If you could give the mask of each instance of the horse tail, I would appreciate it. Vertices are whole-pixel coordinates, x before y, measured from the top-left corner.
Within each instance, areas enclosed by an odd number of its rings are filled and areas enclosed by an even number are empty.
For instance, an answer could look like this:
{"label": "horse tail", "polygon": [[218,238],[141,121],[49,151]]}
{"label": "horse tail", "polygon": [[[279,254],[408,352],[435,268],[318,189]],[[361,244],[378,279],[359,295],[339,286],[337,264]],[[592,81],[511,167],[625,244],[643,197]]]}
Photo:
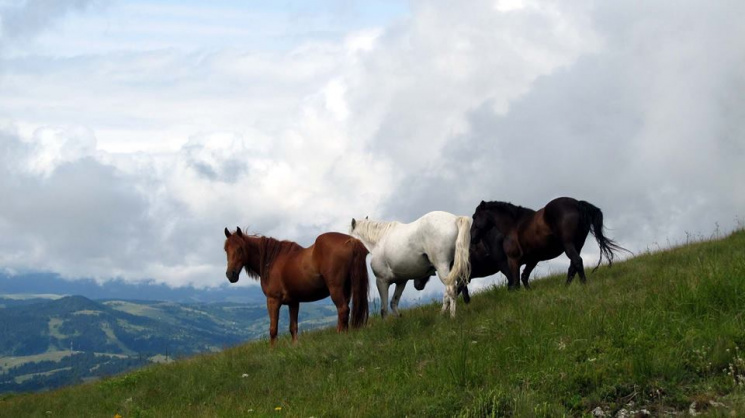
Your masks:
{"label": "horse tail", "polygon": [[470,262],[469,257],[470,237],[470,233],[472,218],[467,216],[461,216],[456,219],[458,232],[455,244],[455,251],[453,261],[453,266],[447,280],[446,285],[454,285],[459,281],[467,284],[470,279]]}
{"label": "horse tail", "polygon": [[353,247],[352,260],[350,274],[351,279],[352,295],[351,326],[355,328],[361,327],[367,322],[368,316],[368,303],[369,281],[366,260],[368,252],[367,248],[358,239],[352,239]]}
{"label": "horse tail", "polygon": [[600,265],[604,256],[607,259],[610,267],[611,266],[616,252],[621,251],[631,252],[619,245],[614,241],[604,235],[603,226],[603,213],[599,208],[586,201],[579,201],[578,204],[583,225],[591,230],[597,241],[600,251],[600,256],[597,264],[593,270],[593,273]]}

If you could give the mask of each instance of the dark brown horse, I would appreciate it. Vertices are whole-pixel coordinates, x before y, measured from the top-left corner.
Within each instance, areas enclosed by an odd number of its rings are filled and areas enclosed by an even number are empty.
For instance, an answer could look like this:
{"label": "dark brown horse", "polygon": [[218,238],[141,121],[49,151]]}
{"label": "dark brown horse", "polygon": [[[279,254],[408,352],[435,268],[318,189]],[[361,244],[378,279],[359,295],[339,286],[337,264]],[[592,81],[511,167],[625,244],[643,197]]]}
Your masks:
{"label": "dark brown horse", "polygon": [[[487,277],[502,272],[507,277],[509,271],[508,266],[507,259],[501,246],[503,241],[504,237],[495,227],[483,232],[481,239],[477,242],[470,242],[469,255],[470,272],[469,279]],[[466,282],[459,282],[457,286],[457,294],[463,294],[464,303],[470,303],[470,297]],[[417,290],[423,290],[430,277],[414,280],[414,285]]]}
{"label": "dark brown horse", "polygon": [[[481,202],[474,213],[471,233],[472,245],[483,245],[488,249],[496,263],[496,267],[506,275],[509,288],[514,289],[520,288],[520,278],[524,286],[529,289],[528,279],[530,274],[539,261],[549,260],[565,253],[571,261],[567,276],[568,285],[578,273],[583,284],[586,280],[583,263],[580,252],[590,231],[594,234],[600,249],[600,258],[595,269],[599,266],[604,256],[611,265],[616,251],[628,251],[603,235],[603,211],[590,203],[567,197],[561,197],[551,201],[543,208],[537,211],[505,202]],[[522,265],[526,266],[520,277],[520,269]]]}
{"label": "dark brown horse", "polygon": [[348,235],[333,232],[320,235],[312,246],[304,248],[292,241],[281,241],[268,237],[243,234],[239,227],[234,234],[225,228],[226,241],[224,247],[227,257],[227,277],[232,284],[238,281],[240,271],[244,269],[249,277],[260,281],[262,290],[267,298],[267,307],[270,319],[270,340],[272,347],[277,339],[279,310],[281,305],[288,305],[290,310],[290,331],[293,342],[297,341],[299,303],[316,301],[330,296],[337,308],[338,315],[337,332],[348,330],[350,311],[349,304],[352,299],[351,321],[352,327],[361,327],[366,323],[368,316],[368,289],[369,285],[366,258],[368,251],[360,241]]}

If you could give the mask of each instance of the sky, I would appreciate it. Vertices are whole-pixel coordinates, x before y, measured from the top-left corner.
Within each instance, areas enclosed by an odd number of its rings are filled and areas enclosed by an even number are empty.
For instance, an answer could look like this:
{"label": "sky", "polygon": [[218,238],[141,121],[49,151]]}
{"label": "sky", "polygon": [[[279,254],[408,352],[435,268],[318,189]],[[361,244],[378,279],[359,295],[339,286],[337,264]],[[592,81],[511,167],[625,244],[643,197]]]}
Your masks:
{"label": "sky", "polygon": [[[176,286],[214,287],[225,284],[224,226],[308,244],[326,231],[347,232],[352,217],[410,222],[435,209],[470,216],[481,200],[500,200],[538,209],[557,196],[572,196],[602,208],[608,235],[636,254],[742,228],[745,216],[745,46],[745,2],[738,0],[709,2],[666,0],[620,2],[523,0],[459,1],[211,1],[0,0],[0,270],[9,273],[50,271],[71,279],[150,281]],[[568,261],[564,256],[535,270],[538,276],[567,269]],[[595,263],[599,250],[590,236],[582,255],[586,264]],[[480,287],[502,280],[496,277],[478,281]],[[417,297],[412,287],[404,297]]]}

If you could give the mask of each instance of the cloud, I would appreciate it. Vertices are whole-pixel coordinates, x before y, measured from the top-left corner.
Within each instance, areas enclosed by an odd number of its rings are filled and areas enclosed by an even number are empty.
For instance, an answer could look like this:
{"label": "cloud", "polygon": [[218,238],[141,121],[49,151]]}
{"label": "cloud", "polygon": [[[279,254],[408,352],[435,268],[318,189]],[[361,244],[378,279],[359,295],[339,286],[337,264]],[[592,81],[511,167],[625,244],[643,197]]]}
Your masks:
{"label": "cloud", "polygon": [[[582,2],[563,3],[527,1],[474,1],[454,7],[446,1],[412,2],[410,14],[375,27],[333,29],[344,36],[298,38],[281,48],[210,41],[210,48],[171,40],[186,10],[181,10],[163,38],[155,34],[124,49],[110,39],[81,53],[43,53],[51,43],[41,38],[33,54],[1,54],[0,109],[5,126],[0,143],[0,191],[12,203],[0,207],[0,264],[18,269],[47,269],[69,276],[122,277],[131,280],[151,278],[170,284],[219,285],[223,272],[222,228],[238,226],[308,245],[323,231],[346,231],[351,216],[412,221],[432,209],[470,215],[480,200],[505,200],[536,208],[563,194],[587,200],[604,209],[610,236],[636,252],[656,243],[681,242],[687,234],[710,234],[718,221],[723,231],[735,227],[745,208],[745,197],[739,184],[745,152],[744,93],[745,30],[735,18],[743,7],[739,2],[721,2],[702,8],[694,2],[655,1],[639,5]],[[545,264],[540,273],[567,268],[565,260]],[[58,17],[84,6],[74,2],[50,14]],[[598,253],[590,239],[583,253],[588,264]],[[98,24],[80,30],[94,35]],[[211,26],[221,19],[216,11],[210,18]],[[126,26],[111,13],[112,24]]]}
{"label": "cloud", "polygon": [[[415,218],[417,208],[438,208],[470,214],[478,200],[504,200],[539,209],[552,198],[567,195],[587,200],[603,208],[610,235],[635,252],[686,241],[688,235],[709,237],[718,227],[725,231],[740,226],[745,207],[745,195],[740,184],[745,172],[739,161],[745,160],[744,76],[738,70],[745,57],[743,29],[731,19],[733,11],[743,6],[725,3],[702,10],[695,4],[675,4],[676,14],[668,13],[673,3],[658,3],[638,11],[614,4],[596,8],[588,17],[595,23],[593,31],[604,47],[580,56],[570,64],[537,78],[526,93],[512,101],[505,112],[497,112],[492,97],[466,113],[465,131],[448,136],[439,160],[427,171],[398,188],[390,200],[389,212]],[[591,237],[583,252],[586,262],[594,263],[599,253]],[[546,272],[566,268],[564,257],[553,263],[543,263]]]}
{"label": "cloud", "polygon": [[97,2],[93,0],[24,0],[20,1],[0,3],[0,45],[9,40],[18,40],[30,38],[51,26],[57,20],[72,12],[82,11]]}
{"label": "cloud", "polygon": [[[598,34],[606,45],[603,50],[583,56],[571,66],[538,79],[529,93],[514,102],[506,115],[494,115],[487,104],[470,113],[471,133],[453,138],[450,143],[451,163],[472,156],[468,169],[455,174],[455,178],[475,178],[496,199],[517,201],[538,207],[557,194],[567,194],[586,198],[604,208],[619,237],[638,249],[651,237],[663,237],[678,241],[687,229],[705,233],[713,230],[715,221],[732,227],[734,218],[743,208],[743,193],[738,188],[736,179],[743,169],[735,161],[742,158],[745,145],[741,112],[745,99],[734,91],[743,92],[743,75],[735,69],[742,62],[745,41],[732,42],[743,34],[739,24],[726,25],[734,5],[722,5],[702,11],[693,5],[678,8],[674,18],[659,6],[636,13],[619,14],[616,6],[594,10],[593,19],[598,22],[613,20],[616,25],[597,25]],[[641,234],[633,232],[641,219],[648,230]]]}
{"label": "cloud", "polygon": [[[6,130],[1,133],[4,145],[3,157],[13,163],[3,166],[0,194],[6,197],[0,211],[3,246],[2,264],[11,268],[49,270],[81,275],[117,275],[117,270],[135,265],[130,259],[137,256],[137,241],[146,238],[146,220],[142,216],[146,203],[143,197],[116,168],[99,163],[84,150],[65,149],[64,144],[75,143],[80,144],[90,140],[85,131],[56,131],[55,136],[59,141],[47,145],[45,132],[41,132],[33,142],[24,142],[14,132]],[[44,158],[50,154],[58,158],[51,160]],[[120,267],[113,267],[112,260]],[[82,133],[83,138],[75,138]]]}

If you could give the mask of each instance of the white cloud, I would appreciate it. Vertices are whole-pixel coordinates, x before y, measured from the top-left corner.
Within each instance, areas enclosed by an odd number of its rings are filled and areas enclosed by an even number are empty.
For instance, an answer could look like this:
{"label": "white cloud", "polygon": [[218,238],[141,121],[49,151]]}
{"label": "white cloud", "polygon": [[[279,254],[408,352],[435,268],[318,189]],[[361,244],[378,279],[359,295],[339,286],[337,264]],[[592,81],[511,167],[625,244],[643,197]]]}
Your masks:
{"label": "white cloud", "polygon": [[[0,268],[53,270],[69,276],[122,277],[131,280],[151,278],[173,284],[217,285],[223,279],[222,227],[240,227],[309,245],[315,236],[329,230],[345,231],[352,216],[410,221],[434,209],[469,215],[480,200],[505,200],[535,208],[562,194],[589,200],[604,209],[611,236],[633,250],[685,238],[686,232],[708,234],[717,222],[726,230],[744,216],[745,198],[739,184],[745,147],[744,27],[735,18],[743,6],[737,2],[721,2],[702,8],[696,3],[656,1],[640,7],[611,3],[489,0],[453,4],[443,1],[413,2],[410,14],[376,27],[355,27],[332,17],[315,15],[288,33],[288,17],[272,13],[183,8],[149,9],[141,4],[69,17],[84,1],[56,11],[59,33],[37,24],[34,34],[41,34],[25,53],[17,48],[0,55],[0,111],[2,122],[0,191],[11,203],[0,206]],[[252,42],[233,29],[264,15]],[[132,16],[148,9],[147,37],[131,28]],[[178,38],[199,15],[207,16],[195,33],[210,39]],[[335,22],[329,35],[312,35],[321,22]],[[598,252],[589,240],[584,255],[588,265]],[[561,261],[545,264],[541,272],[565,268]],[[87,45],[80,39],[99,39],[98,45]],[[226,31],[213,31],[223,21]]]}
{"label": "white cloud", "polygon": [[509,12],[522,9],[526,7],[524,0],[497,0],[494,5],[495,9],[501,12]]}

